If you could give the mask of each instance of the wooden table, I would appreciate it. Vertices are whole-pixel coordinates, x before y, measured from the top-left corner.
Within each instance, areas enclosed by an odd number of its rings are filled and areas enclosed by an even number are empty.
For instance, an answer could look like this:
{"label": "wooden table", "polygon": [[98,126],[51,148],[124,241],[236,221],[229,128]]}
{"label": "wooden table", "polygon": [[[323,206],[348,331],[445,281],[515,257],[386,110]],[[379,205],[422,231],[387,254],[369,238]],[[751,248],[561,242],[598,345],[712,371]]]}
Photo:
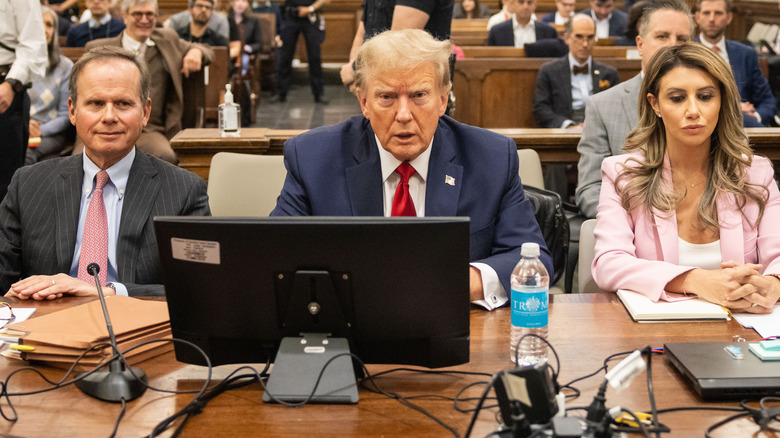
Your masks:
{"label": "wooden table", "polygon": [[[361,390],[358,405],[312,405],[297,409],[262,403],[260,385],[254,385],[220,395],[187,424],[183,437],[219,436],[231,437],[246,436],[448,436],[447,431],[423,415],[387,398]],[[638,324],[631,321],[623,307],[612,294],[555,295],[551,306],[549,338],[563,362],[559,381],[563,383],[596,370],[608,354],[641,348],[647,345],[660,348],[665,341],[729,341],[735,333],[752,341],[757,335],[733,322]],[[15,424],[0,419],[0,433],[19,436],[109,436],[120,406],[95,401],[71,386],[44,394],[13,399],[20,418]],[[451,369],[493,373],[511,366],[508,357],[509,310],[504,308],[491,313],[475,309],[471,313],[471,362]],[[191,395],[170,395],[148,390],[141,398],[130,403],[117,436],[140,436],[148,434],[159,421],[182,407],[191,399]],[[378,379],[383,389],[405,395],[440,394],[452,396],[468,383],[487,379],[475,377],[401,373]],[[204,382],[205,368],[177,363],[171,353],[141,363],[154,387],[176,390],[195,389]],[[733,406],[737,404],[702,403],[660,356],[653,359],[653,378],[658,409],[685,406]],[[701,436],[706,427],[731,414],[703,411],[694,413],[663,414],[661,421],[672,428],[672,436]],[[621,406],[636,410],[649,410],[644,374],[622,393],[607,390],[607,406]],[[451,402],[432,399],[415,401],[464,434],[471,417],[455,411]],[[583,392],[580,398],[570,402],[570,406],[588,406],[603,378],[602,374],[574,385]],[[717,437],[747,436],[758,429],[751,421],[743,419],[719,430]],[[46,387],[29,372],[14,377],[9,385],[12,392]],[[496,424],[492,410],[481,413],[473,436],[482,437],[494,430]],[[0,357],[0,376],[4,377],[24,365],[20,362]],[[40,303],[39,315],[85,299],[66,299],[61,303]],[[215,368],[215,378],[224,378],[234,366]],[[49,378],[59,378],[63,371],[39,367]],[[482,386],[467,392],[468,396],[477,396],[484,390]],[[372,372],[391,368],[386,366],[368,366]]]}

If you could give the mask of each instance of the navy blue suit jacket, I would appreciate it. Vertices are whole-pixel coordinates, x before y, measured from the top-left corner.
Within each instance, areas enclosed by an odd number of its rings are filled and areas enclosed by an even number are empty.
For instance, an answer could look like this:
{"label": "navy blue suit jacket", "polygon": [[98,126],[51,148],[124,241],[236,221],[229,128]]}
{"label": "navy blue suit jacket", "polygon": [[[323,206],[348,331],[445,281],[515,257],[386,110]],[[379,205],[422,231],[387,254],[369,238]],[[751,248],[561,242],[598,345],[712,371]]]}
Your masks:
{"label": "navy blue suit jacket", "polygon": [[[535,219],[530,200],[525,196],[518,174],[517,145],[510,139],[483,129],[469,126],[443,115],[439,120],[433,140],[426,185],[425,216],[470,216],[470,261],[485,263],[495,270],[505,289],[509,293],[511,271],[519,260],[522,242],[538,242],[542,251],[541,258],[552,279],[554,272],[551,257]],[[378,147],[369,121],[362,116],[356,116],[341,124],[313,129],[288,140],[284,147],[284,160],[288,175],[271,216],[383,216],[383,185]]]}
{"label": "navy blue suit jacket", "polygon": [[[627,31],[628,19],[628,15],[624,11],[617,9],[612,9],[612,15],[609,22],[609,36],[615,36],[619,37],[624,35]],[[590,8],[588,8],[581,11],[580,13],[585,14],[592,17],[592,12]]]}
{"label": "navy blue suit jacket", "polygon": [[71,27],[67,34],[66,47],[84,47],[87,42],[96,39],[112,37],[120,34],[125,28],[125,24],[123,20],[118,18],[113,18],[105,25],[90,29],[89,22],[87,22]]}
{"label": "navy blue suit jacket", "polygon": [[[487,46],[514,46],[514,37],[513,20],[509,19],[492,27],[489,32]],[[545,23],[538,21],[534,21],[536,40],[556,38],[558,37],[557,31],[551,26]]]}
{"label": "navy blue suit jacket", "polygon": [[554,11],[542,17],[541,21],[550,25],[554,24],[556,11]]}

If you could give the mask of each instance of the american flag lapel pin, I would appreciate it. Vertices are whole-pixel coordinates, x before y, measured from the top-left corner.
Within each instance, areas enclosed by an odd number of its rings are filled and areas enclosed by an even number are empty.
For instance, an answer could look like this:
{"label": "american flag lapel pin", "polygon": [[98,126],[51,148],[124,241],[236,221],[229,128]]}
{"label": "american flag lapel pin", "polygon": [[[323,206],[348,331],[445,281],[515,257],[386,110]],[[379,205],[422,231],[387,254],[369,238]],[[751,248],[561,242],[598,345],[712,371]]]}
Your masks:
{"label": "american flag lapel pin", "polygon": [[451,186],[455,186],[455,178],[452,177],[448,175],[446,175],[445,178],[445,183]]}

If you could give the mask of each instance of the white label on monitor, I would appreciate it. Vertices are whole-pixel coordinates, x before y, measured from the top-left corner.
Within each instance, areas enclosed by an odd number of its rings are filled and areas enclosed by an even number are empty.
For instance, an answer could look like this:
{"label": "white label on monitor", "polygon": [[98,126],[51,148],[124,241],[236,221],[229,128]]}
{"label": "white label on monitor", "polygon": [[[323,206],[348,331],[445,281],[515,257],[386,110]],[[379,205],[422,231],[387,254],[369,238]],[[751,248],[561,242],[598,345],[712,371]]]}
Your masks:
{"label": "white label on monitor", "polygon": [[193,262],[213,264],[220,264],[220,244],[216,241],[207,241],[176,238],[172,238],[171,242],[173,258],[175,259]]}

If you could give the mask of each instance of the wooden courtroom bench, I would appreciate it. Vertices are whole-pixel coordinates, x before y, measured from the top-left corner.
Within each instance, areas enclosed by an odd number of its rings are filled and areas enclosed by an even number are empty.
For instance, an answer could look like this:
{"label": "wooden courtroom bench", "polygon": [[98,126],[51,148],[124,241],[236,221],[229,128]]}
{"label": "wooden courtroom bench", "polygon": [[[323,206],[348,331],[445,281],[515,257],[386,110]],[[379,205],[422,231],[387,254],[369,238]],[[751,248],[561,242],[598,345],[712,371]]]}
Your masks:
{"label": "wooden courtroom bench", "polygon": [[[553,60],[553,58],[498,58],[470,59],[466,58],[456,61],[454,76],[453,89],[456,99],[455,118],[463,123],[488,128],[532,128],[536,126],[532,111],[534,90],[537,74],[542,65]],[[597,61],[616,67],[619,73],[621,82],[634,77],[641,70],[641,60],[630,60],[622,58],[602,58]]]}
{"label": "wooden courtroom bench", "polygon": [[[244,128],[239,137],[220,137],[217,128],[207,129],[186,129],[177,134],[170,142],[180,159],[179,166],[191,171],[207,180],[212,156],[218,152],[230,152],[265,155],[280,155],[283,151],[283,145],[286,140],[306,130],[280,130],[265,128]],[[580,138],[580,133],[574,130],[530,128],[490,129],[511,138],[516,142],[518,149],[535,149],[539,154],[542,164],[576,164],[580,158],[576,148]],[[776,170],[780,164],[780,149],[775,146],[780,143],[780,128],[747,128],[746,130],[755,153],[766,156],[774,162]]]}
{"label": "wooden courtroom bench", "polygon": [[[466,58],[522,58],[526,57],[524,48],[518,48],[506,46],[489,46],[479,45],[477,46],[460,46]],[[594,46],[593,57],[598,58],[626,58],[629,49],[637,50],[633,47],[617,46]]]}

